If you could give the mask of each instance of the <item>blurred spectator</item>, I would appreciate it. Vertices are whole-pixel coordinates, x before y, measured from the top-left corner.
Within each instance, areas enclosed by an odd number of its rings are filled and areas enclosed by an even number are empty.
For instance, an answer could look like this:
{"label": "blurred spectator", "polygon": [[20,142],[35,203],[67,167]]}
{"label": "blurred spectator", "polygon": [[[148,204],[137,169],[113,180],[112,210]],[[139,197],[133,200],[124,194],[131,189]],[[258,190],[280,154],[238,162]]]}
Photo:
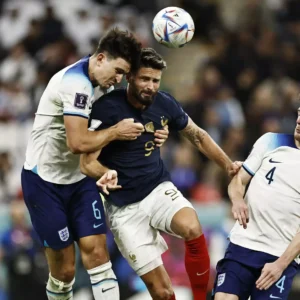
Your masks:
{"label": "blurred spectator", "polygon": [[176,146],[174,152],[174,160],[171,173],[172,182],[176,185],[186,198],[191,197],[189,192],[192,187],[197,183],[198,179],[197,172],[200,166],[200,161],[196,150],[192,147],[190,143],[184,141]]}
{"label": "blurred spectator", "polygon": [[34,83],[29,91],[30,98],[31,102],[32,112],[32,117],[36,111],[41,97],[51,77],[45,66],[41,65],[38,69],[37,71],[37,75]]}
{"label": "blurred spectator", "polygon": [[41,21],[37,19],[33,19],[30,21],[29,28],[27,34],[22,41],[26,50],[30,55],[34,57],[38,51],[42,49],[48,42],[48,41],[44,39],[43,34],[43,29]]}
{"label": "blurred spectator", "polygon": [[89,10],[84,8],[81,8],[76,11],[75,17],[69,19],[69,20],[66,24],[66,31],[71,40],[75,42],[80,55],[86,55],[91,52],[91,42],[92,38],[96,36],[100,38],[102,34],[102,29],[99,22],[95,16],[93,16]]}
{"label": "blurred spectator", "polygon": [[35,62],[28,54],[25,49],[24,44],[20,43],[12,47],[10,52],[6,58],[2,62],[0,66],[0,81],[3,83],[12,83],[16,86],[23,89],[27,89],[31,88],[36,77],[36,66]]}
{"label": "blurred spectator", "polygon": [[4,14],[0,17],[0,37],[2,46],[6,49],[9,49],[20,41],[26,34],[28,30],[28,24],[26,19],[22,16],[20,12],[20,8],[16,7],[12,7],[12,8],[4,10]]}
{"label": "blurred spectator", "polygon": [[8,174],[10,170],[12,167],[9,154],[10,153],[2,151],[4,152],[0,152],[0,204],[1,206],[1,202],[7,202],[9,198],[8,186],[7,182],[8,178]]}
{"label": "blurred spectator", "polygon": [[1,258],[6,266],[9,280],[8,283],[8,295],[10,300],[47,299],[44,288],[44,282],[46,281],[48,273],[46,263],[43,252],[39,245],[37,245],[36,238],[31,228],[28,227],[28,223],[26,220],[26,208],[22,200],[14,200],[11,204],[11,209],[10,213],[11,217],[11,227],[4,233],[0,244],[2,256]]}
{"label": "blurred spectator", "polygon": [[245,124],[245,120],[244,115],[241,104],[238,100],[234,98],[232,89],[227,86],[222,86],[217,93],[216,98],[215,109],[218,115],[218,119],[220,120],[220,126],[225,129],[232,127],[237,128],[243,127]]}
{"label": "blurred spectator", "polygon": [[3,84],[0,87],[0,122],[3,121],[5,122],[10,120],[19,121],[23,121],[30,117],[32,112],[31,103],[27,93],[15,82],[8,82],[7,84]]}
{"label": "blurred spectator", "polygon": [[47,6],[45,16],[41,19],[42,29],[42,35],[44,40],[48,43],[52,43],[63,38],[63,30],[64,30],[63,26],[63,22],[56,17],[54,10],[52,6]]}

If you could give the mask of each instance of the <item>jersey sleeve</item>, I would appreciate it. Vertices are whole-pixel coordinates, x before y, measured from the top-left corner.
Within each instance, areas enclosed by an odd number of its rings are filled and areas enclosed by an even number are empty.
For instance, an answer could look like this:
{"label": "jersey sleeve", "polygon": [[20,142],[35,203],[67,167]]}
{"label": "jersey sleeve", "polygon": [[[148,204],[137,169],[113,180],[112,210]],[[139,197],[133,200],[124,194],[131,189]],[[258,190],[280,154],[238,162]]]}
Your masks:
{"label": "jersey sleeve", "polygon": [[80,116],[88,119],[89,115],[90,109],[89,109],[94,90],[91,83],[87,77],[83,74],[72,72],[66,72],[62,79],[58,90],[58,94],[63,104],[63,114],[66,115]]}
{"label": "jersey sleeve", "polygon": [[95,131],[104,129],[112,126],[118,123],[120,121],[119,119],[117,106],[113,105],[112,101],[108,101],[104,98],[103,100],[101,96],[100,99],[95,102],[92,107],[91,113],[89,119],[89,130],[91,131]]}
{"label": "jersey sleeve", "polygon": [[253,177],[258,170],[261,165],[263,159],[265,154],[269,151],[270,151],[272,147],[272,143],[274,138],[274,134],[272,133],[266,133],[257,140],[254,145],[251,152],[243,164],[243,168]]}
{"label": "jersey sleeve", "polygon": [[178,131],[182,130],[187,126],[188,122],[188,116],[179,103],[174,97],[167,93],[164,93],[165,97],[169,100],[167,102],[168,107],[167,108],[169,112],[171,115],[171,119],[168,125],[169,125],[170,129],[173,130]]}

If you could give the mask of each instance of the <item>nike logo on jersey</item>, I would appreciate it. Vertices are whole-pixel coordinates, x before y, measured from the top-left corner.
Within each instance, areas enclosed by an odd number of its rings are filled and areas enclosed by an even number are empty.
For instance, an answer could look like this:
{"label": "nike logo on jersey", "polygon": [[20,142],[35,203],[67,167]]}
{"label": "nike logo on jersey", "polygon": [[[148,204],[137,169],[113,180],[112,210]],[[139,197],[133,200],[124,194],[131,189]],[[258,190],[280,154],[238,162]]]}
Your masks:
{"label": "nike logo on jersey", "polygon": [[100,224],[95,224],[94,223],[93,228],[97,228],[101,226],[102,225],[104,224],[102,223]]}
{"label": "nike logo on jersey", "polygon": [[281,163],[283,162],[275,161],[274,161],[271,157],[269,160],[270,163]]}
{"label": "nike logo on jersey", "polygon": [[114,287],[108,288],[106,289],[102,288],[102,293],[104,293],[110,290],[115,288],[115,285]]}
{"label": "nike logo on jersey", "polygon": [[201,273],[198,273],[197,271],[196,275],[199,276],[203,275],[209,271],[209,270],[208,268],[205,272]]}
{"label": "nike logo on jersey", "polygon": [[273,296],[271,293],[270,298],[275,299],[281,299],[281,297]]}

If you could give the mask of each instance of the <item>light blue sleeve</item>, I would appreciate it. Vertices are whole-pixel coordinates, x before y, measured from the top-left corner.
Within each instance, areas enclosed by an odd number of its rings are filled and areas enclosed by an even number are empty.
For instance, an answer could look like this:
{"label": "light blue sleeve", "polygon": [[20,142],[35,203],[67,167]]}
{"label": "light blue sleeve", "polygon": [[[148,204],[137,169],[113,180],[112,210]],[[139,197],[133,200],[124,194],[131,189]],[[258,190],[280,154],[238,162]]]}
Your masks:
{"label": "light blue sleeve", "polygon": [[89,108],[91,100],[93,93],[93,89],[89,80],[82,74],[74,72],[66,72],[61,81],[58,93],[60,98],[63,103],[63,111],[64,115],[82,116],[83,117],[88,118],[89,112]]}
{"label": "light blue sleeve", "polygon": [[261,165],[263,159],[266,153],[271,151],[278,147],[278,134],[276,133],[266,133],[258,139],[255,143],[251,152],[248,157],[243,164],[243,168],[253,177]]}

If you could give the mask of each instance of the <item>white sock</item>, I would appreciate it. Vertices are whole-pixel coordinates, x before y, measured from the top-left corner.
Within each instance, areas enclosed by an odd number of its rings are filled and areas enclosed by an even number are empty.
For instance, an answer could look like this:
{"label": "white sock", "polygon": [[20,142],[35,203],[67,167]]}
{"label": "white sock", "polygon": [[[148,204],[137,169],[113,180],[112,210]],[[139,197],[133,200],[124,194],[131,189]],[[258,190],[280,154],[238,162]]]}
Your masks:
{"label": "white sock", "polygon": [[87,271],[90,276],[93,292],[95,300],[120,300],[119,288],[117,280],[115,275],[112,269],[112,265],[110,261],[102,265]]}
{"label": "white sock", "polygon": [[46,290],[47,296],[49,300],[72,300],[73,298],[73,290],[72,288],[75,281],[75,277],[70,283],[65,283],[56,279],[49,274],[49,278],[47,283]]}

